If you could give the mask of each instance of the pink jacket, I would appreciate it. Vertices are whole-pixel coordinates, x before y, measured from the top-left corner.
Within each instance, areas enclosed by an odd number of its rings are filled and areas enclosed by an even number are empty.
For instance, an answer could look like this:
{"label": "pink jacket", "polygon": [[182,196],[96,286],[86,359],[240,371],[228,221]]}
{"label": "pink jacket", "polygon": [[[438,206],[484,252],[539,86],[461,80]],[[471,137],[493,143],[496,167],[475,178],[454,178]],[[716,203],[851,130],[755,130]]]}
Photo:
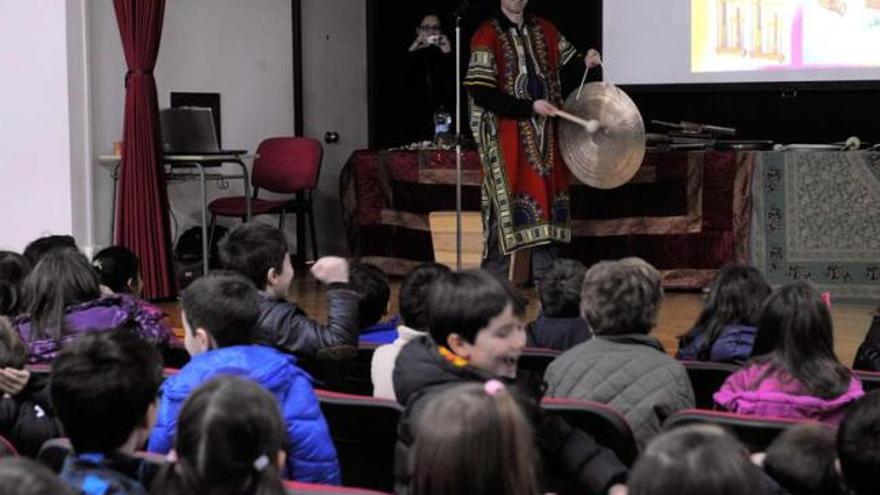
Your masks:
{"label": "pink jacket", "polygon": [[723,408],[737,414],[814,420],[836,426],[840,423],[846,405],[864,395],[861,382],[856,376],[851,376],[848,390],[834,399],[826,399],[802,394],[800,383],[793,379],[787,380],[781,379],[785,372],[777,371],[755,386],[756,382],[769,365],[750,365],[729,376],[719,391],[714,394],[714,401]]}

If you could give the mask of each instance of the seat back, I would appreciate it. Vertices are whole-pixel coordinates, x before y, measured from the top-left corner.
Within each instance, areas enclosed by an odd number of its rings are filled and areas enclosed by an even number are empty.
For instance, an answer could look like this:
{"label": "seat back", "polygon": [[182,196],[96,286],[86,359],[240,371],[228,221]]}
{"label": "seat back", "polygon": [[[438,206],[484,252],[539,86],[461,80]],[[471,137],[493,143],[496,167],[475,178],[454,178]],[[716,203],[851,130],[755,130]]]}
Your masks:
{"label": "seat back", "polygon": [[667,430],[681,426],[692,424],[712,424],[720,426],[731,432],[735,436],[752,452],[763,452],[773,441],[780,434],[791,425],[802,424],[822,424],[812,421],[787,418],[750,416],[726,412],[696,409],[687,409],[678,412],[671,416],[664,422],[663,430]]}
{"label": "seat back", "polygon": [[339,393],[317,389],[315,391],[335,445],[342,473],[343,484],[347,486],[356,486],[390,492],[393,488],[393,465],[398,423],[403,409],[394,401]]}
{"label": "seat back", "polygon": [[316,139],[303,137],[276,137],[267,139],[261,142],[257,150],[252,173],[252,183],[255,188],[262,188],[272,192],[286,194],[313,189],[317,187],[323,153],[322,145]]}
{"label": "seat back", "polygon": [[288,495],[343,495],[347,494],[356,495],[379,495],[385,493],[366,489],[338,486],[332,486],[285,480],[284,482],[285,490]]}
{"label": "seat back", "polygon": [[638,454],[638,449],[631,428],[622,414],[614,408],[601,403],[585,400],[554,398],[548,398],[541,400],[541,407],[546,411],[557,415],[568,422],[572,426],[580,429],[589,434],[600,444],[614,451],[622,463],[628,466],[632,466]]}
{"label": "seat back", "polygon": [[880,388],[880,372],[862,371],[857,370],[853,370],[854,374],[861,380],[863,387],[864,391],[867,393],[873,390]]}
{"label": "seat back", "polygon": [[4,457],[15,456],[19,455],[17,450],[10,440],[0,434],[0,458]]}
{"label": "seat back", "polygon": [[544,381],[543,377],[546,370],[549,365],[561,352],[552,349],[534,348],[525,348],[522,353],[517,363],[517,382],[530,390],[536,390]]}
{"label": "seat back", "polygon": [[362,343],[358,345],[356,353],[353,358],[346,360],[300,359],[297,364],[312,375],[318,383],[318,387],[322,389],[337,392],[372,397],[373,387],[371,373],[372,358],[378,344]]}
{"label": "seat back", "polygon": [[701,409],[712,409],[714,406],[713,394],[718,391],[728,376],[740,368],[736,365],[724,363],[705,362],[697,361],[681,361],[686,370],[694,391],[696,408]]}

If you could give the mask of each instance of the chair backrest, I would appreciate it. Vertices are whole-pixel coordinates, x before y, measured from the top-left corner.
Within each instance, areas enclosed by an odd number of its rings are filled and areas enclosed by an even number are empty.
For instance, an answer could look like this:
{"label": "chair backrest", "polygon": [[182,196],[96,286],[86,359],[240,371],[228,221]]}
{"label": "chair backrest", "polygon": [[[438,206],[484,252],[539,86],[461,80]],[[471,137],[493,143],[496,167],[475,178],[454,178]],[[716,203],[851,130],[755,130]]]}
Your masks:
{"label": "chair backrest", "polygon": [[557,415],[568,422],[572,426],[580,429],[589,434],[600,444],[613,450],[621,461],[628,466],[632,466],[638,454],[638,449],[631,428],[622,414],[614,408],[594,401],[548,397],[541,400],[541,407],[546,411]]}
{"label": "chair backrest", "polygon": [[857,370],[853,370],[854,374],[861,380],[863,387],[864,391],[867,393],[873,390],[880,388],[880,372],[862,371]]}
{"label": "chair backrest", "polygon": [[286,493],[290,495],[342,495],[346,494],[357,495],[380,495],[388,492],[380,492],[366,489],[349,487],[332,486],[285,480],[284,483]]}
{"label": "chair backrest", "polygon": [[669,417],[664,423],[663,430],[667,430],[681,426],[692,424],[714,424],[722,427],[729,431],[735,436],[752,452],[763,452],[773,441],[780,434],[791,425],[802,424],[823,424],[812,421],[787,418],[752,416],[726,412],[696,409],[687,409],[678,412]]}
{"label": "chair backrest", "polygon": [[713,394],[718,391],[728,376],[739,369],[739,366],[733,364],[695,361],[681,361],[686,370],[694,391],[696,407],[700,409],[712,409],[714,406]]}
{"label": "chair backrest", "polygon": [[372,356],[379,344],[360,343],[353,358],[343,361],[315,359],[302,359],[298,361],[298,365],[309,373],[318,383],[318,387],[324,390],[364,396],[373,396],[373,387],[371,373]]}
{"label": "chair backrest", "polygon": [[1,435],[0,436],[0,458],[4,457],[17,456],[19,455],[17,450],[10,440]]}
{"label": "chair backrest", "polygon": [[391,491],[393,487],[393,465],[398,423],[403,409],[395,401],[340,393],[317,389],[315,391],[335,445],[342,473],[343,484],[347,486],[357,486],[384,491]]}
{"label": "chair backrest", "polygon": [[46,441],[40,449],[37,455],[37,461],[56,473],[60,473],[63,467],[65,459],[73,450],[72,446],[68,438],[56,438]]}
{"label": "chair backrest", "polygon": [[517,363],[517,382],[531,391],[544,382],[543,376],[549,364],[561,353],[552,349],[548,349],[528,347],[523,350]]}
{"label": "chair backrest", "polygon": [[275,193],[292,193],[317,188],[323,153],[323,148],[317,139],[302,137],[276,137],[263,140],[257,150],[252,173],[252,183],[255,188],[262,188]]}

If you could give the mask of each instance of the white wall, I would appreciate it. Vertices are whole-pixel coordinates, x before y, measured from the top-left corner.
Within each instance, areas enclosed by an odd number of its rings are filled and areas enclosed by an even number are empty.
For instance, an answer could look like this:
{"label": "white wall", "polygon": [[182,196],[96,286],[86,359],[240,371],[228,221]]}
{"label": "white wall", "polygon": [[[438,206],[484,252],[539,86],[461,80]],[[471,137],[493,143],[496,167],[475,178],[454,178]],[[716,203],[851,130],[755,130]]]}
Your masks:
{"label": "white wall", "polygon": [[71,185],[71,156],[67,50],[66,6],[63,0],[33,2],[0,0],[0,213],[0,247],[20,251],[29,242],[44,233],[73,233],[73,211]]}
{"label": "white wall", "polygon": [[[281,135],[291,135],[293,131],[293,94],[291,20],[291,0],[167,0],[161,46],[155,71],[160,109],[169,106],[169,92],[221,92],[222,140],[225,148],[242,148],[253,152],[263,138]],[[112,2],[90,2],[89,33],[92,99],[93,152],[95,156],[110,153],[113,141],[120,140],[122,131],[125,65]],[[169,199],[180,231],[199,222],[198,182],[189,182],[169,186]],[[96,230],[98,243],[105,245],[110,242],[112,184],[107,169],[99,169],[95,174]],[[209,198],[241,193],[240,181],[234,181],[229,190],[218,190],[213,184],[209,189]]]}

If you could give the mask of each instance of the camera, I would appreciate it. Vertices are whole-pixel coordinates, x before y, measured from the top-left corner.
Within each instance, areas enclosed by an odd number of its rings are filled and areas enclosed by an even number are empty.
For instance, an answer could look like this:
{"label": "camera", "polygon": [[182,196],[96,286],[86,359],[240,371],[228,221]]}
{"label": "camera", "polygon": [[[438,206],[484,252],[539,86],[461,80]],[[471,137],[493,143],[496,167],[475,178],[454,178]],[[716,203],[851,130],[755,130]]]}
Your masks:
{"label": "camera", "polygon": [[426,43],[429,45],[440,45],[441,35],[431,35],[426,37]]}

